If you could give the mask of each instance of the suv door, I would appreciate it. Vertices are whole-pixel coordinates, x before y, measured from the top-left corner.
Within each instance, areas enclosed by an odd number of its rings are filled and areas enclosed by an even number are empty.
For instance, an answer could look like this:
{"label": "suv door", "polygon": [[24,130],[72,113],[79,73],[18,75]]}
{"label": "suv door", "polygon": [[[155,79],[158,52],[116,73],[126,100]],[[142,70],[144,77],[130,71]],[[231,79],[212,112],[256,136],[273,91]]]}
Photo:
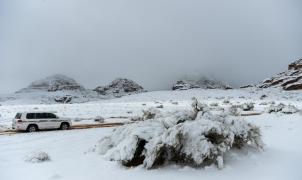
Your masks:
{"label": "suv door", "polygon": [[49,123],[47,118],[46,113],[35,113],[35,120],[37,123],[39,127],[39,129],[49,129]]}
{"label": "suv door", "polygon": [[49,127],[52,128],[59,128],[60,127],[60,123],[61,123],[55,114],[51,113],[46,113],[47,119],[48,117]]}

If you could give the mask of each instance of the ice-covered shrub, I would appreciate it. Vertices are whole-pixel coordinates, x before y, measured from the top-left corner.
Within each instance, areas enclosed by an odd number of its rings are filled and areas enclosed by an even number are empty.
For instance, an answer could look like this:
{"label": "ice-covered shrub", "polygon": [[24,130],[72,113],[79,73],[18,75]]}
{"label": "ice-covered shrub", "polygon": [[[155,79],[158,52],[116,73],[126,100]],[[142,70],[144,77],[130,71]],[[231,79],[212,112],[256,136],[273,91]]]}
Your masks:
{"label": "ice-covered shrub", "polygon": [[26,156],[25,159],[26,162],[36,163],[40,163],[42,162],[49,161],[50,159],[50,157],[46,152],[40,151],[36,152],[33,152]]}
{"label": "ice-covered shrub", "polygon": [[277,105],[271,105],[268,110],[268,113],[279,112],[281,112],[285,114],[290,114],[297,113],[299,111],[295,106],[291,105],[286,105],[282,103],[281,103]]}
{"label": "ice-covered shrub", "polygon": [[192,106],[195,107],[194,111],[182,111],[163,113],[157,113],[153,116],[151,121],[143,121],[123,126],[113,130],[112,134],[100,140],[98,146],[98,152],[113,161],[119,161],[125,166],[129,167],[141,165],[148,169],[156,168],[169,163],[173,163],[198,167],[204,167],[215,163],[219,168],[223,168],[225,154],[234,148],[241,148],[245,146],[252,146],[256,148],[262,148],[262,142],[259,128],[238,118],[233,116],[229,116],[224,113],[215,114],[200,106],[201,104],[194,100]]}

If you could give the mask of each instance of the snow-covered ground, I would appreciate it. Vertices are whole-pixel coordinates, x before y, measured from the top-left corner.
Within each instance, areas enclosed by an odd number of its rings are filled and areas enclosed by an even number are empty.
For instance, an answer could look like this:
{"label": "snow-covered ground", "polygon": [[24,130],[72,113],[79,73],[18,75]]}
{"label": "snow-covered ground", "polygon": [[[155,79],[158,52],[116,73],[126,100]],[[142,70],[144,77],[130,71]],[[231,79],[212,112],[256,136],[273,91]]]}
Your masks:
{"label": "snow-covered ground", "polygon": [[[226,160],[224,169],[219,170],[215,167],[210,167],[198,169],[174,165],[155,170],[148,171],[141,167],[127,169],[115,162],[110,162],[93,150],[101,138],[109,134],[113,128],[107,128],[65,131],[47,131],[30,134],[24,133],[9,136],[5,135],[0,136],[0,180],[7,180],[22,179],[27,180],[59,179],[76,180],[87,179],[91,180],[98,179],[212,179],[265,179],[280,179],[298,180],[302,179],[302,140],[302,113],[297,113],[288,115],[280,113],[267,114],[266,110],[272,102],[290,104],[302,109],[302,93],[298,91],[286,92],[277,89],[265,90],[246,89],[242,90],[196,90],[183,91],[162,91],[145,93],[114,99],[78,104],[54,104],[50,105],[24,104],[20,105],[3,103],[0,107],[0,126],[5,129],[10,127],[11,121],[17,111],[39,110],[56,111],[59,116],[70,117],[80,123],[86,123],[89,119],[101,116],[106,118],[115,117],[130,117],[142,114],[142,110],[151,107],[156,107],[162,104],[163,108],[158,109],[162,111],[167,111],[190,108],[191,97],[196,97],[202,102],[209,104],[216,102],[221,106],[229,106],[228,100],[233,104],[241,104],[245,102],[255,102],[255,111],[264,113],[258,116],[249,116],[245,119],[260,126],[263,133],[263,140],[266,145],[263,152],[246,151],[229,154]],[[43,163],[32,163],[25,161],[26,156],[35,151],[44,151],[49,155],[51,160]],[[268,96],[259,98],[263,95]]]}
{"label": "snow-covered ground", "polygon": [[[157,91],[138,94],[114,99],[71,104],[33,104],[37,101],[28,101],[19,103],[20,100],[4,101],[0,107],[0,131],[11,127],[11,122],[17,112],[32,111],[56,111],[59,116],[64,117],[68,117],[72,119],[74,124],[89,124],[94,123],[93,119],[98,116],[104,117],[106,119],[113,117],[128,117],[128,119],[119,119],[119,121],[125,121],[134,116],[141,115],[143,109],[147,109],[151,107],[156,107],[162,104],[164,106],[163,111],[167,111],[188,108],[190,108],[191,98],[196,96],[199,100],[199,101],[207,104],[216,103],[222,106],[228,106],[229,104],[223,102],[228,101],[233,104],[241,104],[245,102],[255,102],[255,110],[260,111],[265,111],[272,102],[290,104],[294,105],[302,109],[302,93],[298,91],[292,91],[288,92],[277,89],[266,89],[262,90],[254,89],[247,89],[221,90],[215,89],[211,90],[193,89],[194,90],[180,91]],[[266,95],[267,97],[260,99],[261,95]],[[111,122],[116,120],[111,119],[106,122]]]}

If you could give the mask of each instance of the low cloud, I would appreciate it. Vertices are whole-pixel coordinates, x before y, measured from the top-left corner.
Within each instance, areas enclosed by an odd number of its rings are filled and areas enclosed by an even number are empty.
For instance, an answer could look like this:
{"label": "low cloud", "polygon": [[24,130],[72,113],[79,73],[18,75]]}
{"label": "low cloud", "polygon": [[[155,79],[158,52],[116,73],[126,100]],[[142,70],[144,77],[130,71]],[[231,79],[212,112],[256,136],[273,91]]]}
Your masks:
{"label": "low cloud", "polygon": [[260,81],[264,78],[285,69],[288,63],[302,56],[302,29],[300,8],[302,4],[300,0],[264,0],[244,1],[240,0],[220,1],[206,0],[202,1],[190,0],[155,0],[151,1],[139,0],[115,0],[109,1],[85,0],[2,0],[0,4],[0,92],[12,92],[27,85],[32,81],[48,75],[59,73],[73,77],[89,89],[108,82],[117,77],[127,77],[137,81],[150,90],[168,88],[174,80],[182,76],[192,74],[200,74],[213,76],[236,86]]}

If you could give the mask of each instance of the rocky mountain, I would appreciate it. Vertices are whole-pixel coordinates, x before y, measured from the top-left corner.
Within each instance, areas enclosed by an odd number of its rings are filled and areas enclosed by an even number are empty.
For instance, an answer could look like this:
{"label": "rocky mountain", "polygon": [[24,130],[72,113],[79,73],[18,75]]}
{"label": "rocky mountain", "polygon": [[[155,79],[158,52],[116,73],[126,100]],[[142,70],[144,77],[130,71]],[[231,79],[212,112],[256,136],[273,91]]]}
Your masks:
{"label": "rocky mountain", "polygon": [[145,92],[143,87],[131,80],[123,78],[119,78],[113,81],[109,84],[104,86],[100,86],[94,89],[95,90],[86,89],[81,85],[71,78],[60,74],[55,74],[57,75],[50,76],[43,79],[32,82],[29,86],[20,90],[13,94],[4,95],[0,97],[0,102],[6,104],[42,104],[65,103],[80,103],[92,101],[97,101],[103,99],[107,99]]}
{"label": "rocky mountain", "polygon": [[17,103],[21,104],[26,103],[32,104],[31,103],[43,104],[56,103],[78,103],[87,102],[93,100],[104,99],[107,98],[99,95],[95,92],[91,90],[86,89],[81,85],[71,78],[60,74],[56,74],[37,81],[32,82],[29,86],[18,91],[14,94],[9,96],[9,98],[6,98],[6,101],[10,101],[12,103]]}
{"label": "rocky mountain", "polygon": [[55,74],[57,75],[50,76],[40,80],[32,82],[29,86],[16,92],[17,93],[22,93],[36,91],[46,91],[51,92],[67,90],[84,90],[86,89],[75,81],[75,80],[64,75],[59,74]]}
{"label": "rocky mountain", "polygon": [[114,80],[109,84],[104,86],[99,86],[93,90],[100,94],[105,96],[110,95],[116,97],[120,97],[126,95],[136,94],[138,93],[145,92],[144,88],[135,82],[129,79],[123,78],[118,78]]}
{"label": "rocky mountain", "polygon": [[296,61],[290,64],[289,63],[288,70],[287,70],[276,75],[268,79],[266,79],[261,83],[257,86],[260,88],[277,87],[281,88],[285,90],[302,90],[302,59],[300,59]]}
{"label": "rocky mountain", "polygon": [[191,79],[187,77],[185,79],[179,80],[173,85],[172,90],[185,90],[197,88],[206,89],[232,89],[232,87],[220,81],[212,79],[205,77],[203,77],[195,79],[193,78]]}

